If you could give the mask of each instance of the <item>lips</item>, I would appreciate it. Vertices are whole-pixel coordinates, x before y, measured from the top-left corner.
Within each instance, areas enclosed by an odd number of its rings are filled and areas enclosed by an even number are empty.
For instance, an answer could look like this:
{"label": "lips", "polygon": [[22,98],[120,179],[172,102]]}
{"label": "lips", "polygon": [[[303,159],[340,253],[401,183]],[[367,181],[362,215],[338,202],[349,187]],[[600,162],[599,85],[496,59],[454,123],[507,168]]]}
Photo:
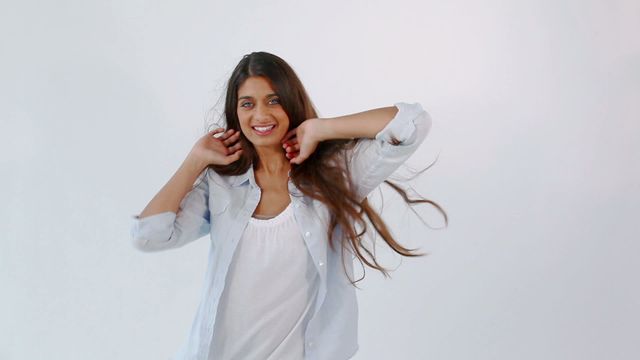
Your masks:
{"label": "lips", "polygon": [[252,126],[252,128],[256,134],[261,135],[267,135],[271,133],[276,126],[275,124],[270,124],[272,125],[256,126]]}

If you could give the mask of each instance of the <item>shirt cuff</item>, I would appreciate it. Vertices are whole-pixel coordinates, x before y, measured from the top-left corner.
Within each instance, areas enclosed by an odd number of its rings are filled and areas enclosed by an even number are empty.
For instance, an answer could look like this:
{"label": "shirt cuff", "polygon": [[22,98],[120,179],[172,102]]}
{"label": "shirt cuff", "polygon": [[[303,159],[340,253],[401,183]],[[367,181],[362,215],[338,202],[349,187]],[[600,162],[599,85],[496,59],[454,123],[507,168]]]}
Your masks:
{"label": "shirt cuff", "polygon": [[140,218],[138,213],[131,215],[132,225],[131,223],[130,233],[133,241],[140,244],[137,245],[143,246],[151,239],[167,239],[171,234],[173,230],[173,227],[177,214],[171,211],[164,212]]}
{"label": "shirt cuff", "polygon": [[395,144],[394,139],[398,141],[397,145],[408,144],[414,141],[416,137],[416,127],[413,121],[420,113],[424,111],[422,107],[419,103],[412,103],[398,102],[393,104],[398,108],[398,111],[394,117],[375,137],[376,140],[381,140],[391,144]]}

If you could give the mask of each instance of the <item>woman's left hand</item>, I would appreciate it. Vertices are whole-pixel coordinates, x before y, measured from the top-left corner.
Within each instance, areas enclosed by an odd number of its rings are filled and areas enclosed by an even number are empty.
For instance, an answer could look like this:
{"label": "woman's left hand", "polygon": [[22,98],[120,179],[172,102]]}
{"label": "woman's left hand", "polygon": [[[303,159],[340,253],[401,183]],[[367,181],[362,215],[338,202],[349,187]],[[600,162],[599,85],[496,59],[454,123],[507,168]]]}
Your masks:
{"label": "woman's left hand", "polygon": [[312,118],[304,121],[296,128],[291,130],[285,135],[281,141],[286,152],[285,156],[289,159],[291,164],[300,164],[310,156],[314,152],[318,145],[322,140],[321,136],[322,130],[322,120],[318,118]]}

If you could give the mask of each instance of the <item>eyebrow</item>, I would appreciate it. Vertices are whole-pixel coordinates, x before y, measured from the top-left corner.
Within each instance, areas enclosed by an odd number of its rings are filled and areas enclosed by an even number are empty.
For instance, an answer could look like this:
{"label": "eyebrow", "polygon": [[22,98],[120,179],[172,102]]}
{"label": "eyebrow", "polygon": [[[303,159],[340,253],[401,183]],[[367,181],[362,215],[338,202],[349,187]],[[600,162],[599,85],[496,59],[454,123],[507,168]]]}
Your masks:
{"label": "eyebrow", "polygon": [[[238,98],[238,102],[239,101],[246,98],[247,99],[253,99],[253,97],[251,96],[245,95],[247,96],[242,96]],[[265,98],[268,98],[274,96],[278,96],[278,95],[274,93],[270,93],[265,96]]]}

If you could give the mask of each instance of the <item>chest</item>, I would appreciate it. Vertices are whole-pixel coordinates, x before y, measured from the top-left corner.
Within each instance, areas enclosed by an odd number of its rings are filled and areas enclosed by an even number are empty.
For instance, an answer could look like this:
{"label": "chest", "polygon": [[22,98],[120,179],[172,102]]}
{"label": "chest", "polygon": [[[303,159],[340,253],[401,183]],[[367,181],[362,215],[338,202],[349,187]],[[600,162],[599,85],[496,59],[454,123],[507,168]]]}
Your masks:
{"label": "chest", "polygon": [[266,177],[256,174],[256,181],[261,189],[261,194],[259,202],[252,216],[261,217],[273,217],[281,213],[290,203],[290,198],[288,186],[288,179],[285,177]]}

